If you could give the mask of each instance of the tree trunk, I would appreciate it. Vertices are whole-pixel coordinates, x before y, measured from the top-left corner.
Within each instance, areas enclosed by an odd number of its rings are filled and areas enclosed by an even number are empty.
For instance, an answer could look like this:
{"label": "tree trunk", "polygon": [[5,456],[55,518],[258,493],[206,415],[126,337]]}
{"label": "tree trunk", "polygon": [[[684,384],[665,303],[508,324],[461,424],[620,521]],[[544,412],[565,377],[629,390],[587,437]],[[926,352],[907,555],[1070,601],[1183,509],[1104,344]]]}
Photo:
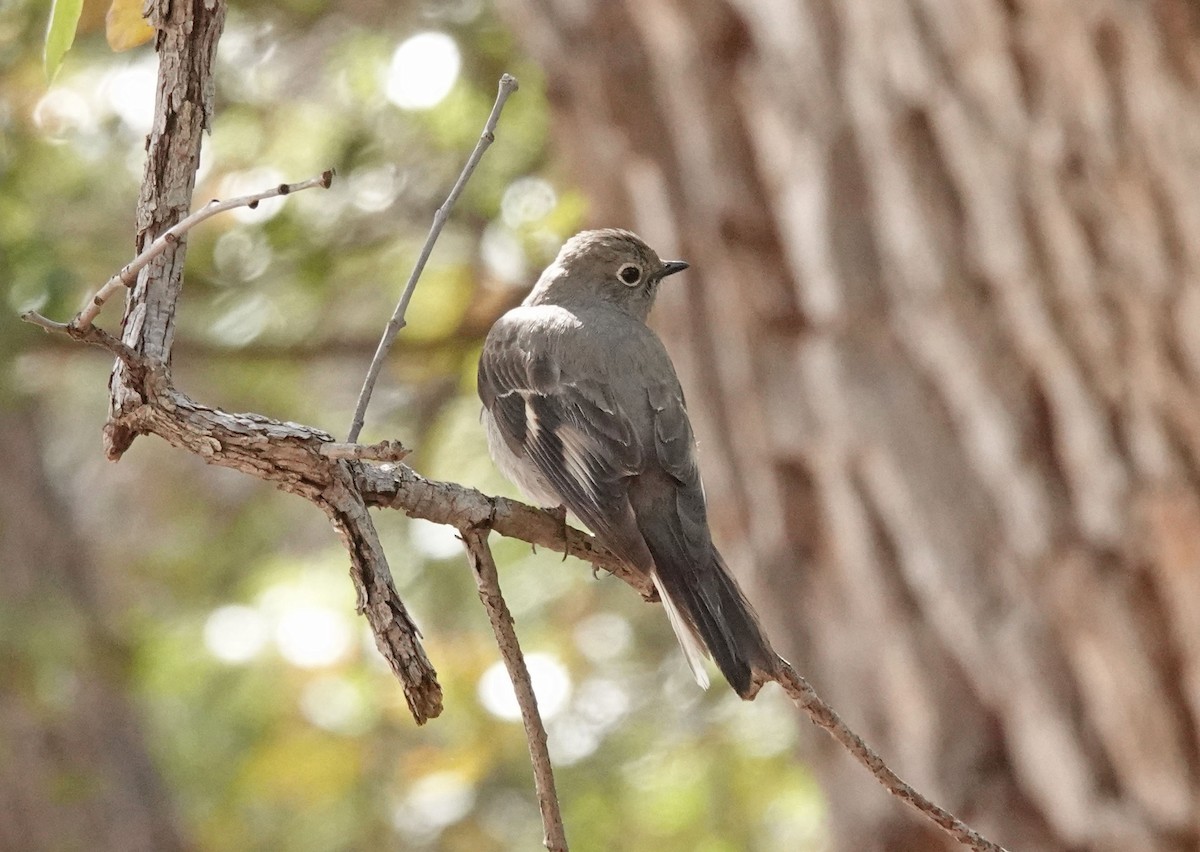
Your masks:
{"label": "tree trunk", "polygon": [[137,715],[122,690],[122,655],[107,632],[103,601],[82,542],[72,532],[73,525],[42,467],[37,422],[32,411],[0,408],[0,444],[5,455],[0,467],[0,730],[0,850],[119,850],[123,852],[166,852],[183,848],[168,791],[149,757]]}
{"label": "tree trunk", "polygon": [[[677,0],[506,0],[510,22],[545,68],[560,142],[592,197],[595,224],[632,226],[665,254],[683,256],[693,269],[664,290],[656,316],[688,390],[716,532],[781,649],[910,782],[996,840],[1014,849],[1185,850],[1200,845],[1200,241],[1200,11],[1183,0],[1131,3],[1114,0],[740,0],[688,3]],[[824,785],[835,846],[846,850],[947,848],[830,743],[813,736],[810,758]]]}

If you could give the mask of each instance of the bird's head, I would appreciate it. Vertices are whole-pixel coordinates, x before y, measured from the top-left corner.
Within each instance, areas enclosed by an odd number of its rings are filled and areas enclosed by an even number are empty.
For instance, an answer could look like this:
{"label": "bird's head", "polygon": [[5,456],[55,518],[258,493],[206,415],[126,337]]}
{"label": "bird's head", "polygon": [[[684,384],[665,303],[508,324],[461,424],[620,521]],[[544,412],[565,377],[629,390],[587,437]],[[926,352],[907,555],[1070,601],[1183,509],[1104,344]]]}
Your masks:
{"label": "bird's head", "polygon": [[565,243],[553,264],[545,270],[526,303],[531,304],[577,304],[596,299],[609,303],[644,321],[653,305],[660,283],[664,278],[687,268],[688,264],[681,261],[663,261],[644,241],[629,231],[613,229],[583,231]]}

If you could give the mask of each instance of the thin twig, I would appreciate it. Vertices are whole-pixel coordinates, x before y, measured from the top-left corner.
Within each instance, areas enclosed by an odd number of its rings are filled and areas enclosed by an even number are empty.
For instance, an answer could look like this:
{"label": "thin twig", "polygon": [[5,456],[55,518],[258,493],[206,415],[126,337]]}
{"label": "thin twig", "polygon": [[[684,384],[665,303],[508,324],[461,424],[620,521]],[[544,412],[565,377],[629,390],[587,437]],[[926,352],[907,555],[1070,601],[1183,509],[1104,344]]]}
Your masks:
{"label": "thin twig", "polygon": [[74,340],[102,348],[119,358],[127,367],[134,371],[142,370],[145,366],[145,358],[123,342],[100,328],[92,326],[78,327],[72,323],[63,323],[48,319],[35,311],[26,311],[19,316],[22,320],[38,326],[50,334],[62,334]]}
{"label": "thin twig", "polygon": [[135,258],[104,284],[90,300],[86,308],[77,315],[71,323],[73,327],[84,330],[89,328],[113,294],[125,288],[132,287],[139,272],[170,245],[178,242],[195,226],[206,219],[221,212],[241,207],[255,208],[260,201],[318,186],[328,188],[332,183],[333,171],[327,170],[319,176],[298,183],[284,184],[256,193],[222,201],[215,199],[183,219],[160,235]]}
{"label": "thin twig", "polygon": [[496,565],[488,543],[488,529],[484,527],[463,527],[461,532],[475,576],[480,598],[486,610],[520,707],[532,763],[536,791],[544,829],[544,845],[552,852],[565,852],[568,848],[547,745],[547,735],[541,719],[531,681],[513,624],[513,619],[500,590]]}
{"label": "thin twig", "polygon": [[347,442],[356,442],[365,422],[365,412],[384,361],[397,334],[406,325],[405,314],[420,276],[452,208],[485,152],[494,140],[496,127],[502,110],[509,96],[518,89],[517,79],[506,73],[500,78],[498,95],[479,139],[460,175],[443,204],[437,209],[429,232],[397,306],[384,331],[368,370],[357,403]]}
{"label": "thin twig", "polygon": [[961,844],[979,852],[1006,852],[1004,848],[983,837],[952,814],[934,803],[901,779],[861,737],[847,726],[834,709],[821,699],[811,685],[788,663],[780,658],[778,662],[777,682],[795,703],[808,714],[812,722],[828,732],[895,797],[908,804],[937,825]]}

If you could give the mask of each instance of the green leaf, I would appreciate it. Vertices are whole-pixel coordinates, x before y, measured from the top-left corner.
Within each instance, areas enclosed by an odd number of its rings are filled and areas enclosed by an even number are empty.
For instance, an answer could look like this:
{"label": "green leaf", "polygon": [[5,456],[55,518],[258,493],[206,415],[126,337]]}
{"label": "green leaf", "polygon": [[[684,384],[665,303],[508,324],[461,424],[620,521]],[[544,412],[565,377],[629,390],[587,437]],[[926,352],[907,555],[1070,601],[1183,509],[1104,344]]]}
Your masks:
{"label": "green leaf", "polygon": [[54,0],[51,11],[44,49],[44,65],[48,81],[52,82],[61,66],[64,56],[73,43],[77,26],[82,9],[83,0]]}

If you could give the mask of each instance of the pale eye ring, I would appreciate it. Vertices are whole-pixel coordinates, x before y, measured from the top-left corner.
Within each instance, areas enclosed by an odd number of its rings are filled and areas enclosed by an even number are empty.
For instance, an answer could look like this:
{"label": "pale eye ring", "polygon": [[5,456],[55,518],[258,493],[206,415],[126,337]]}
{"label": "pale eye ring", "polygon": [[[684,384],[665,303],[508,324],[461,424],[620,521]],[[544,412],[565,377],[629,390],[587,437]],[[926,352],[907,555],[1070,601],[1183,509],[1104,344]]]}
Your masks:
{"label": "pale eye ring", "polygon": [[627,286],[635,286],[641,281],[642,271],[636,264],[630,263],[626,263],[620,267],[617,274],[620,280]]}

